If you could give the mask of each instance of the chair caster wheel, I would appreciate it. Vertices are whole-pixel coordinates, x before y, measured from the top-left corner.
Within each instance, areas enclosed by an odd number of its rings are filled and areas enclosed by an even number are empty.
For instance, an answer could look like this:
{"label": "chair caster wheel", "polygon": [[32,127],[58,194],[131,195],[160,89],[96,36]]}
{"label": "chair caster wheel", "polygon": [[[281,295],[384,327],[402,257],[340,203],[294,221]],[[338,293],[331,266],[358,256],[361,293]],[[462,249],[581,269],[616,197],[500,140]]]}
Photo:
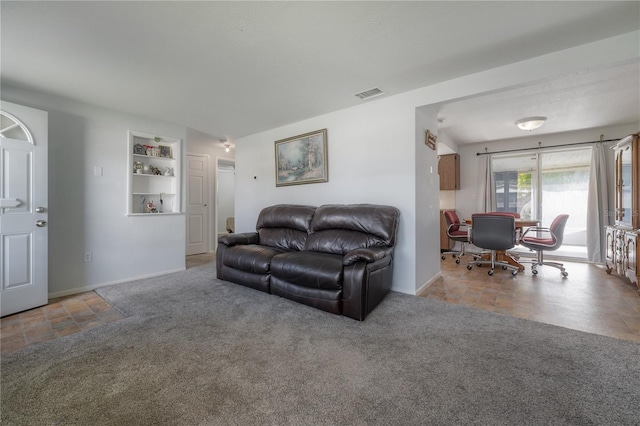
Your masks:
{"label": "chair caster wheel", "polygon": [[493,276],[494,272],[493,270],[489,270],[488,273],[489,276]]}
{"label": "chair caster wheel", "polygon": [[446,259],[446,256],[442,255],[441,258],[443,261]]}
{"label": "chair caster wheel", "polygon": [[534,269],[532,269],[532,273],[533,275],[537,275],[538,273],[538,271]]}
{"label": "chair caster wheel", "polygon": [[458,259],[460,258],[456,259],[455,263],[458,264],[460,264],[460,259]]}
{"label": "chair caster wheel", "polygon": [[568,275],[569,274],[565,271],[562,271],[561,274],[563,277],[567,277]]}
{"label": "chair caster wheel", "polygon": [[506,266],[502,266],[502,269],[505,270],[508,268]]}
{"label": "chair caster wheel", "polygon": [[455,254],[454,254],[452,254],[452,258],[454,258],[455,260],[456,256]]}
{"label": "chair caster wheel", "polygon": [[468,270],[471,270],[472,268],[471,264],[470,266],[469,264],[467,267]]}
{"label": "chair caster wheel", "polygon": [[512,270],[512,275],[515,276],[519,273],[517,272],[519,271],[515,270],[513,272]]}

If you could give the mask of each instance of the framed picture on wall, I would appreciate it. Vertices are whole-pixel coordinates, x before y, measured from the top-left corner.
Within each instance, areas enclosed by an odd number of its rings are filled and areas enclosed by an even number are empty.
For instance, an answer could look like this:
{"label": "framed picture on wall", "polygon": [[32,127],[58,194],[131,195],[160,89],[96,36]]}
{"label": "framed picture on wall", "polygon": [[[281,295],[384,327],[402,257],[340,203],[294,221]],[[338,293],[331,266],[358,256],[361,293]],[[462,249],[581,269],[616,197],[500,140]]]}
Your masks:
{"label": "framed picture on wall", "polygon": [[275,146],[276,186],[282,186],[326,182],[328,181],[327,131],[326,129],[316,131],[307,133],[276,141]]}
{"label": "framed picture on wall", "polygon": [[436,150],[437,145],[436,144],[437,140],[437,136],[430,132],[430,130],[426,130],[425,137],[425,144],[431,148],[432,150]]}

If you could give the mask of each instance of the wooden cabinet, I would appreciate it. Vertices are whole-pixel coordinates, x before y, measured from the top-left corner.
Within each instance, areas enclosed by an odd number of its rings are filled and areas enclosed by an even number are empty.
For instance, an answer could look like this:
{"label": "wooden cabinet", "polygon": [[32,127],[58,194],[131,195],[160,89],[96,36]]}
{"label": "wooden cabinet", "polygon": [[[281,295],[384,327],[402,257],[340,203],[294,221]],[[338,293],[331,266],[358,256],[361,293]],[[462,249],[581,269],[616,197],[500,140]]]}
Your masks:
{"label": "wooden cabinet", "polygon": [[181,172],[181,140],[133,131],[129,131],[128,152],[128,165],[127,174],[128,178],[127,215],[181,214],[181,184],[180,180]]}
{"label": "wooden cabinet", "polygon": [[458,154],[449,154],[447,155],[443,155],[439,157],[438,168],[438,172],[440,179],[440,190],[456,190],[460,189],[460,158]]}
{"label": "wooden cabinet", "polygon": [[625,276],[638,286],[640,293],[640,281],[638,275],[638,248],[637,243],[640,223],[640,134],[628,136],[620,140],[613,148],[615,152],[615,209],[614,213],[615,225],[606,227],[606,264],[608,273],[614,272],[619,275]]}

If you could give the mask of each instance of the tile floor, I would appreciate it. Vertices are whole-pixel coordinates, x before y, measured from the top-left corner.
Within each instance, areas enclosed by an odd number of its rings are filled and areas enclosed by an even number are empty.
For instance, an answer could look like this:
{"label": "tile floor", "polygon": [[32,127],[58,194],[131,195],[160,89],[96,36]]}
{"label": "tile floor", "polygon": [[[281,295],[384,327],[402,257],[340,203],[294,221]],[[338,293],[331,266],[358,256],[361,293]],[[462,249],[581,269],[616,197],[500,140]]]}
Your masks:
{"label": "tile floor", "polygon": [[[494,276],[487,276],[487,267],[474,267],[470,272],[466,267],[467,258],[458,266],[449,255],[442,263],[442,276],[429,287],[421,292],[420,296],[468,306],[476,308],[617,338],[640,342],[640,300],[635,285],[624,279],[606,274],[603,267],[585,263],[565,262],[569,276],[563,280],[557,268],[541,267],[537,276],[532,276],[528,264],[525,271],[514,277],[509,271],[496,270]],[[94,292],[85,293],[50,300],[48,305],[0,319],[0,349],[2,354],[12,353],[25,347],[123,319],[124,315]],[[215,254],[187,256],[187,269],[215,261]]]}
{"label": "tile floor", "polygon": [[122,319],[124,315],[94,292],[92,291],[66,297],[51,299],[47,305],[0,319],[0,350],[2,354],[8,354],[28,346],[96,327]]}
{"label": "tile floor", "polygon": [[607,274],[603,266],[576,262],[564,262],[569,277],[563,279],[558,269],[551,267],[538,267],[538,276],[531,275],[530,265],[515,277],[508,271],[496,270],[493,276],[487,275],[488,267],[473,267],[471,271],[465,268],[470,256],[465,256],[459,266],[448,255],[446,260],[441,262],[442,276],[421,292],[420,296],[468,306],[583,331],[640,342],[640,299],[636,286],[625,279]]}

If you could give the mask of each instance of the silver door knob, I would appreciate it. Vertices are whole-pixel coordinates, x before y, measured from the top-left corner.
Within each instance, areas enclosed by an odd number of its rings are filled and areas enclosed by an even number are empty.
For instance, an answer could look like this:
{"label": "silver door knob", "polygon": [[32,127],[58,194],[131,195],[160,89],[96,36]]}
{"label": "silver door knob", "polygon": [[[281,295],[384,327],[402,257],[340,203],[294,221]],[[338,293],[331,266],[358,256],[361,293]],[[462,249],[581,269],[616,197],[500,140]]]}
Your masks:
{"label": "silver door knob", "polygon": [[36,226],[39,227],[45,227],[47,224],[47,222],[43,220],[40,220],[36,221]]}
{"label": "silver door knob", "polygon": [[43,207],[38,207],[35,209],[36,213],[43,213],[45,212],[45,208]]}

